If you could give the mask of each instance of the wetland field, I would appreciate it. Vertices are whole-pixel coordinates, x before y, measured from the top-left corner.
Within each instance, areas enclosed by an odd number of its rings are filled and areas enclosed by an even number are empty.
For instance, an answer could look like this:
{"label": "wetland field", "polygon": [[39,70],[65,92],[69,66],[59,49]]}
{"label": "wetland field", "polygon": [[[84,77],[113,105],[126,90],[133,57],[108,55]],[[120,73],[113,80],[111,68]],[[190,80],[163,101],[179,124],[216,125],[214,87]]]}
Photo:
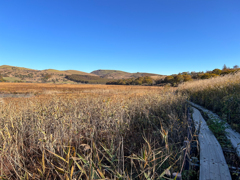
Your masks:
{"label": "wetland field", "polygon": [[20,83],[0,83],[0,124],[0,160],[1,178],[6,179],[159,179],[173,172],[181,172],[183,160],[183,142],[186,136],[187,125],[186,120],[186,102],[187,96],[177,93],[175,88],[151,86],[125,86],[103,85],[67,85]]}
{"label": "wetland field", "polygon": [[[184,162],[183,143],[187,138],[187,99],[216,113],[231,126],[233,130],[239,131],[239,116],[240,110],[239,87],[240,72],[223,76],[219,76],[204,80],[197,80],[183,83],[177,87],[106,85],[63,84],[5,83],[0,83],[0,178],[5,179],[106,179],[169,179],[172,173],[181,173],[182,177],[186,179],[183,163]],[[225,136],[225,131],[215,126],[210,129],[214,132],[220,132]],[[196,177],[198,171],[191,171]]]}

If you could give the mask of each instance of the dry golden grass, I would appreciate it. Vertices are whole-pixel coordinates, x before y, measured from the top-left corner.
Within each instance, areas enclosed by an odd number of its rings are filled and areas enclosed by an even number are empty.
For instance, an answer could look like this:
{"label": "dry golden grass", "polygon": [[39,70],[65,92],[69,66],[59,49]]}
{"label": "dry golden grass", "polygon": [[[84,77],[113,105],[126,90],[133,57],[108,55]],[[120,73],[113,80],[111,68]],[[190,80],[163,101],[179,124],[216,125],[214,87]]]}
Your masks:
{"label": "dry golden grass", "polygon": [[[231,74],[223,76],[219,76],[208,79],[192,81],[184,83],[180,85],[179,86],[179,90],[185,90],[193,92],[202,91],[206,89],[210,89],[219,90],[227,88],[229,92],[230,89],[232,91],[230,92],[235,92],[235,90],[234,88],[239,88],[240,76],[240,72],[239,72],[235,74]],[[237,90],[239,90],[240,89],[235,89]]]}
{"label": "dry golden grass", "polygon": [[122,86],[112,85],[102,85],[80,84],[82,85],[76,84],[53,84],[33,83],[6,83],[2,82],[1,84],[0,82],[0,92],[3,93],[28,93],[41,92],[47,90],[67,91],[80,91],[92,89],[104,89],[123,90],[145,90],[162,89],[162,87],[152,86],[126,86],[120,85]]}
{"label": "dry golden grass", "polygon": [[122,179],[154,179],[164,175],[164,171],[168,168],[172,171],[179,171],[182,164],[181,147],[186,134],[186,97],[175,93],[175,89],[166,89],[158,87],[130,86],[84,85],[69,85],[0,83],[0,93],[33,93],[37,96],[26,98],[4,98],[4,103],[0,103],[0,129],[1,177],[9,179]]}
{"label": "dry golden grass", "polygon": [[240,72],[237,73],[213,78],[210,79],[194,81],[185,83],[179,86],[178,90],[182,92],[187,93],[192,101],[212,110],[220,115],[224,119],[226,119],[236,131],[240,132],[240,115],[239,117],[240,111]]}

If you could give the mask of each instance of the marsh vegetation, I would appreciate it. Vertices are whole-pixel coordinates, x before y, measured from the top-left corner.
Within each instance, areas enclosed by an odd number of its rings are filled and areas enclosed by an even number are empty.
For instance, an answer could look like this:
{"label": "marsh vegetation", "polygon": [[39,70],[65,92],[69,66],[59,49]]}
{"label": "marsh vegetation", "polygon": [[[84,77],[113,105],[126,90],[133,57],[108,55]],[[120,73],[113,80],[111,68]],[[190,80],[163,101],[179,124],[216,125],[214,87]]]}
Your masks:
{"label": "marsh vegetation", "polygon": [[1,177],[8,179],[112,179],[156,179],[164,176],[166,170],[180,172],[182,163],[182,144],[186,134],[186,96],[175,93],[175,90],[156,87],[129,86],[79,85],[62,85],[32,84],[19,84],[1,83],[0,88],[2,92],[29,93],[36,94],[32,98],[4,98],[4,103],[0,104],[0,121],[1,131],[0,135],[1,147]]}
{"label": "marsh vegetation", "polygon": [[[184,83],[177,88],[168,87],[146,86],[83,85],[66,85],[22,83],[0,83],[0,93],[25,94],[35,95],[27,98],[1,98],[0,105],[0,127],[1,177],[7,179],[138,179],[161,179],[174,172],[184,173],[183,168],[183,143],[187,135],[187,122],[186,117],[187,99],[211,109],[227,120],[235,130],[239,130],[239,116],[233,116],[239,112],[240,73],[204,79]],[[229,112],[231,119],[227,119]],[[210,123],[211,128],[216,126]]]}
{"label": "marsh vegetation", "polygon": [[240,72],[236,72],[236,73],[218,77],[214,77],[210,79],[200,80],[190,82],[180,85],[179,91],[183,92],[189,96],[190,100],[216,113],[230,124],[232,128],[238,132],[240,132]]}

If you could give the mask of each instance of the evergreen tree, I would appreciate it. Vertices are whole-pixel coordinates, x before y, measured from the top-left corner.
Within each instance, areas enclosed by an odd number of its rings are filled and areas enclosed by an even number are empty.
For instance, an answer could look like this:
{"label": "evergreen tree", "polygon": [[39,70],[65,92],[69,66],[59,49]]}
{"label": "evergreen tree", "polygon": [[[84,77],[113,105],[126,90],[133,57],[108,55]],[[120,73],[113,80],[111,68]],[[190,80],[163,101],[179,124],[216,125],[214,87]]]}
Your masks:
{"label": "evergreen tree", "polygon": [[222,69],[222,70],[226,70],[227,68],[226,64],[225,63]]}

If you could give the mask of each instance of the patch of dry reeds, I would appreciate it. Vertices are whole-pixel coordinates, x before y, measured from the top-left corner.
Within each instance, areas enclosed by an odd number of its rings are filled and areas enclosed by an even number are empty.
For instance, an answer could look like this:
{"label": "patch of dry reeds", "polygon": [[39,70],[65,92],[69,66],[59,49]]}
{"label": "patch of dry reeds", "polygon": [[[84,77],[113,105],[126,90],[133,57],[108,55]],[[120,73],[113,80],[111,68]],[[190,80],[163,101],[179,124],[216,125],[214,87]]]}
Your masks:
{"label": "patch of dry reeds", "polygon": [[[150,88],[122,87],[116,88],[116,86],[101,88],[94,87],[84,90],[76,90],[71,93],[54,94],[50,93],[35,97],[27,98],[6,98],[4,104],[0,105],[0,158],[1,177],[9,179],[129,179],[156,179],[163,176],[167,170],[179,172],[182,164],[181,147],[186,134],[186,97],[182,95],[162,90],[158,88]],[[61,89],[54,88],[54,90],[60,91]],[[19,89],[17,90],[23,92],[23,90]]]}
{"label": "patch of dry reeds", "polygon": [[194,81],[185,83],[179,86],[179,91],[188,94],[190,98],[190,100],[207,108],[219,114],[222,118],[227,120],[230,125],[236,130],[240,133],[240,76],[240,72],[237,73],[213,78],[210,79]]}

